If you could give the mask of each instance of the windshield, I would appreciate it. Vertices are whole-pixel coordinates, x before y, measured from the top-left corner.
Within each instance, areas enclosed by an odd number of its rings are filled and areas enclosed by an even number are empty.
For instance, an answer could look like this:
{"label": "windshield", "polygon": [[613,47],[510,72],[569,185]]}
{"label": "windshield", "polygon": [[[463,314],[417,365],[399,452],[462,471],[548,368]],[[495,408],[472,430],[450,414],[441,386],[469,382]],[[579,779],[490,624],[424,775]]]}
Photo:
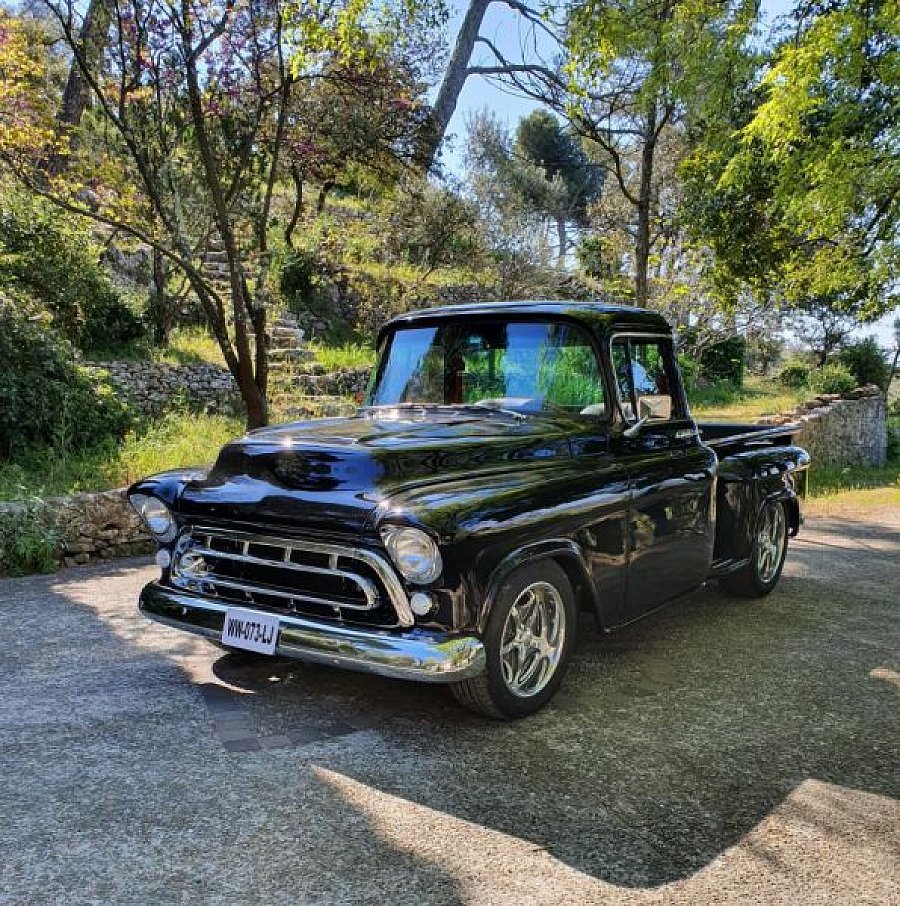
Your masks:
{"label": "windshield", "polygon": [[450,322],[434,326],[396,329],[386,337],[366,400],[369,406],[416,405],[472,405],[530,413],[549,411],[601,416],[605,413],[603,387],[595,352],[585,331],[565,322]]}

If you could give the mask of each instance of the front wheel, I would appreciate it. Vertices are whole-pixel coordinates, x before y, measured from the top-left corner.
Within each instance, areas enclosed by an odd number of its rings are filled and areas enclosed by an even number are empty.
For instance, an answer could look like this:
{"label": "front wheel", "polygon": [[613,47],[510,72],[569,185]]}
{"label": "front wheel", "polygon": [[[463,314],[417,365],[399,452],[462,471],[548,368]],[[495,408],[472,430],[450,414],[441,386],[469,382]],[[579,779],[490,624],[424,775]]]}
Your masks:
{"label": "front wheel", "polygon": [[544,560],[532,566],[520,568],[511,574],[497,596],[485,632],[486,671],[480,676],[454,684],[452,688],[458,700],[470,709],[497,719],[512,720],[534,713],[552,698],[562,681],[574,646],[577,616],[574,594],[566,573],[554,561]]}
{"label": "front wheel", "polygon": [[744,597],[762,597],[767,595],[773,590],[779,579],[785,562],[788,540],[787,518],[784,504],[780,501],[769,501],[763,505],[758,517],[756,533],[748,564],[738,572],[720,579],[720,586],[726,593]]}

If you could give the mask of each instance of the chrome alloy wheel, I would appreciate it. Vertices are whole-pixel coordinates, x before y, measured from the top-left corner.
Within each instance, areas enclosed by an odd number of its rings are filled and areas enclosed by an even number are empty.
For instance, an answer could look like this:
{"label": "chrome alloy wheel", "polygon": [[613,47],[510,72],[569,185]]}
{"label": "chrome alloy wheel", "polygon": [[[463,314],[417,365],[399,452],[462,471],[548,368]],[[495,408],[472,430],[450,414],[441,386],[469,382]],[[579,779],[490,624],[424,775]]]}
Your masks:
{"label": "chrome alloy wheel", "polygon": [[547,685],[555,673],[563,653],[566,637],[566,615],[564,603],[558,590],[550,583],[539,581],[527,586],[516,599],[507,616],[501,637],[500,653],[502,676],[507,689],[516,696],[526,698],[536,695]]}
{"label": "chrome alloy wheel", "polygon": [[779,502],[765,507],[757,532],[756,545],[756,567],[759,580],[764,584],[770,582],[779,570],[787,530],[785,512],[784,508]]}

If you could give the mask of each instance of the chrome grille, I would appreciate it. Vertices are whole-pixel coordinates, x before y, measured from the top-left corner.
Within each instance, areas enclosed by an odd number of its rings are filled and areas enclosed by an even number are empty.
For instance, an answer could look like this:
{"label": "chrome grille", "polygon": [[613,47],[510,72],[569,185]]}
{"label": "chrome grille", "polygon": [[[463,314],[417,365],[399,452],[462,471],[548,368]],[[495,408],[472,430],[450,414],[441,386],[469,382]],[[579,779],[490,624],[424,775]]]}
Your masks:
{"label": "chrome grille", "polygon": [[253,534],[211,527],[195,526],[186,530],[177,541],[172,563],[171,580],[175,586],[245,606],[378,626],[413,626],[413,618],[405,591],[387,560],[377,552],[358,547]]}

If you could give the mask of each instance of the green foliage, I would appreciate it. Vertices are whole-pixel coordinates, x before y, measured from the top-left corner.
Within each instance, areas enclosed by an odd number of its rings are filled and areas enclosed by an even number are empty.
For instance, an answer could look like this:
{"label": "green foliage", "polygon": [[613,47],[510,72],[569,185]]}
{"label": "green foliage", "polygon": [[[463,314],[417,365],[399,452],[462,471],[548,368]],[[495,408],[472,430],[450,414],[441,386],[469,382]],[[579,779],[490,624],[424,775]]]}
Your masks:
{"label": "green foliage", "polygon": [[852,374],[858,386],[873,384],[883,388],[887,385],[890,367],[885,354],[874,337],[868,337],[862,341],[848,345],[840,353],[839,360]]}
{"label": "green foliage", "polygon": [[817,393],[838,394],[846,393],[856,387],[856,381],[852,373],[843,365],[839,363],[830,363],[812,371],[809,377],[809,387]]}
{"label": "green foliage", "polygon": [[683,215],[695,238],[712,246],[722,281],[777,293],[789,307],[803,311],[825,308],[863,320],[873,319],[895,304],[900,212],[897,104],[900,100],[900,55],[897,50],[897,3],[850,0],[839,4],[796,5],[788,35],[775,50],[759,81],[716,129],[711,127],[683,169],[687,189]]}
{"label": "green foliage", "polygon": [[76,364],[72,347],[51,327],[50,318],[42,308],[24,295],[14,296],[0,293],[0,394],[0,456],[13,456],[32,446],[53,445],[64,451],[84,449],[104,437],[121,436],[129,423],[129,415],[102,374],[92,375]]}
{"label": "green foliage", "polygon": [[792,361],[785,364],[780,371],[778,375],[778,380],[783,386],[795,389],[801,389],[808,386],[812,369],[808,363],[800,361]]}
{"label": "green foliage", "polygon": [[171,412],[161,418],[146,420],[119,440],[107,438],[87,448],[62,456],[58,450],[46,448],[21,451],[14,461],[0,462],[0,500],[23,500],[37,495],[46,496],[121,487],[149,474],[172,468],[211,464],[224,444],[243,433],[243,420],[219,415],[207,415],[191,412]]}
{"label": "green foliage", "polygon": [[315,355],[317,361],[329,371],[337,370],[343,368],[351,368],[370,367],[374,365],[375,357],[375,351],[373,347],[350,341],[337,345],[332,345],[320,342],[312,341],[308,346]]}
{"label": "green foliage", "polygon": [[20,507],[0,510],[0,575],[15,576],[51,572],[56,568],[59,558],[59,544],[58,533],[51,525],[44,503],[38,499],[31,499]]}
{"label": "green foliage", "polygon": [[0,196],[0,281],[18,286],[40,302],[52,313],[54,324],[73,344],[86,351],[103,350],[133,341],[145,335],[145,327],[125,302],[99,262],[100,250],[82,223],[40,200],[10,193]]}
{"label": "green foliage", "polygon": [[453,191],[422,181],[404,187],[389,206],[387,244],[389,251],[428,273],[441,266],[470,266],[482,256],[484,250],[479,228],[477,207]]}
{"label": "green foliage", "polygon": [[744,375],[747,351],[747,342],[743,336],[734,336],[710,345],[703,349],[700,358],[700,368],[703,378],[714,383],[723,382],[730,383],[736,387],[742,386]]}
{"label": "green foliage", "polygon": [[558,235],[557,255],[562,260],[568,249],[567,224],[586,225],[588,206],[599,198],[604,182],[604,170],[585,154],[577,137],[547,110],[537,110],[520,120],[513,137],[496,118],[483,113],[470,124],[468,158],[477,194],[503,218],[520,217],[533,222],[555,224]]}
{"label": "green foliage", "polygon": [[317,251],[307,248],[288,249],[278,272],[278,288],[290,312],[298,315],[307,313],[326,314],[328,298],[325,290],[326,282],[325,262]]}
{"label": "green foliage", "polygon": [[700,369],[699,364],[695,358],[685,353],[678,353],[678,360],[683,382],[687,390],[691,391],[695,386]]}

